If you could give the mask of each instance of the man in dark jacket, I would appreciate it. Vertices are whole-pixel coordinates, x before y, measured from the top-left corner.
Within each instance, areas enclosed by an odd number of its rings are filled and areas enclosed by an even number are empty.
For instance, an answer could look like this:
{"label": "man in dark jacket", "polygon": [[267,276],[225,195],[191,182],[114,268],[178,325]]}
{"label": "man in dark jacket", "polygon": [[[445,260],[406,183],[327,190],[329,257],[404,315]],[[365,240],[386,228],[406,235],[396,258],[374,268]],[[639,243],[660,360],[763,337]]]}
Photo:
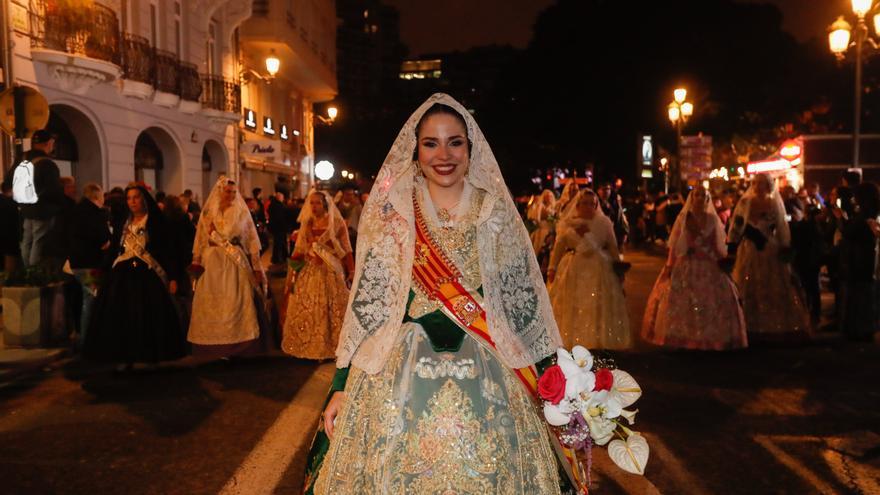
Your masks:
{"label": "man in dark jacket", "polygon": [[103,208],[104,200],[103,191],[100,186],[94,183],[88,183],[83,189],[83,197],[73,210],[68,231],[68,250],[70,266],[82,288],[82,305],[80,320],[79,343],[83,340],[90,316],[91,308],[96,294],[97,284],[100,278],[100,270],[105,264],[111,241],[108,212]]}
{"label": "man in dark jacket", "polygon": [[[63,206],[65,197],[58,167],[50,157],[54,149],[55,137],[46,130],[37,130],[31,138],[32,149],[24,154],[24,159],[32,163],[34,172],[33,181],[38,200],[32,204],[19,204],[23,223],[23,230],[21,246],[21,252],[24,264],[31,267],[48,261],[44,253],[49,234],[55,221]],[[17,166],[10,171],[9,177],[14,177]],[[56,266],[49,269],[61,268],[59,263],[49,263]]]}
{"label": "man in dark jacket", "polygon": [[290,220],[288,212],[284,202],[284,194],[280,191],[270,198],[268,210],[268,228],[272,236],[273,248],[272,256],[271,260],[272,264],[284,263],[288,257],[287,248],[287,236],[290,229]]}
{"label": "man in dark jacket", "polygon": [[605,215],[612,221],[619,250],[622,252],[623,245],[625,244],[629,233],[629,224],[625,215],[624,209],[621,196],[617,192],[613,190],[611,183],[605,183],[597,190],[600,205]]}
{"label": "man in dark jacket", "polygon": [[0,241],[0,259],[2,262],[0,269],[8,275],[15,271],[20,255],[21,227],[18,207],[11,197],[11,181],[4,181],[0,198]]}

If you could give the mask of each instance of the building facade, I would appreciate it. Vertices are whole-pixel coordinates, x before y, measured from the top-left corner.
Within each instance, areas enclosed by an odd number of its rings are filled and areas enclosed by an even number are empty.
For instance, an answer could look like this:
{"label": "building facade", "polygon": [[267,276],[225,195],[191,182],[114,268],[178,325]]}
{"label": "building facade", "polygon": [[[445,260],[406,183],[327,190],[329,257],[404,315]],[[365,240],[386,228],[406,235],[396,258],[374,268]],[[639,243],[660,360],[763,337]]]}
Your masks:
{"label": "building facade", "polygon": [[[75,177],[80,187],[87,182],[96,182],[107,188],[124,185],[138,179],[156,190],[176,195],[188,188],[203,199],[221,173],[244,181],[247,159],[242,146],[246,141],[242,100],[255,107],[246,70],[251,61],[262,57],[247,50],[257,48],[242,43],[243,25],[266,2],[245,0],[5,0],[8,10],[4,19],[10,50],[4,62],[4,83],[36,88],[49,102],[49,129],[57,135],[55,156],[63,174]],[[332,0],[294,2],[306,17],[314,8],[332,12]],[[8,151],[3,158],[3,172],[10,168],[14,159]],[[307,145],[304,153],[294,154],[299,165],[310,150]],[[276,170],[289,175],[297,173],[289,167]],[[267,99],[280,107],[288,102]],[[309,112],[311,107],[303,107],[299,112]]]}
{"label": "building facade", "polygon": [[[245,119],[241,122],[242,142],[242,159],[241,182],[246,191],[259,187],[272,192],[279,176],[289,176],[291,191],[295,196],[304,197],[314,180],[315,149],[314,128],[322,122],[325,105],[319,105],[334,99],[337,93],[336,64],[336,8],[333,0],[255,0],[251,17],[242,24],[240,36],[243,80],[242,102]],[[277,59],[277,74],[269,74],[266,61],[271,58]]]}

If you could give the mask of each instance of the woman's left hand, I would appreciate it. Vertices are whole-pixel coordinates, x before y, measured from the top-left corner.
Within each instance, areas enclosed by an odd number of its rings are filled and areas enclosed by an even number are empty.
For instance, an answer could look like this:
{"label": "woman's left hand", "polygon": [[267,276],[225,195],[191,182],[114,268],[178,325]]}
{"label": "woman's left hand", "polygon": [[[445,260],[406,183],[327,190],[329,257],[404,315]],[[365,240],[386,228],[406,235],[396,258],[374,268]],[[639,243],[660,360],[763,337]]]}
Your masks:
{"label": "woman's left hand", "polygon": [[177,281],[173,280],[169,282],[169,288],[168,286],[169,293],[174,296],[177,292],[178,288]]}

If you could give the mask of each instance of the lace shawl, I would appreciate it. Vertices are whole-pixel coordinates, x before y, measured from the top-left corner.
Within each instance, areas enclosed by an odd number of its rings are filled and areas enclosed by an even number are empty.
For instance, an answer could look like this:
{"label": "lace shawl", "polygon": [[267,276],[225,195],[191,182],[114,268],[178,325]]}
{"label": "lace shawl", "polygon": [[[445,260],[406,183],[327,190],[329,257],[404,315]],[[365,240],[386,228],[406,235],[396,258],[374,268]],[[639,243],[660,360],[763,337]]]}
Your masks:
{"label": "lace shawl", "polygon": [[[676,219],[670,234],[668,245],[670,247],[669,258],[670,263],[676,258],[683,256],[688,252],[688,242],[686,228],[687,215],[694,209],[694,191],[690,191],[684,207]],[[726,236],[723,224],[718,216],[708,191],[706,191],[707,202],[705,211],[706,215],[706,221],[702,231],[703,235],[708,234],[712,229],[714,246],[716,254],[723,255],[727,252],[726,243]]]}
{"label": "lace shawl", "polygon": [[260,259],[261,244],[250,212],[236,185],[236,196],[226,211],[221,211],[220,207],[223,190],[227,184],[236,184],[225,176],[218,179],[206,201],[201,213],[197,227],[193,248],[193,255],[200,258],[204,250],[210,243],[210,229],[216,223],[228,223],[226,231],[220,233],[231,238],[238,237],[239,244],[249,257],[254,269],[262,271]]}
{"label": "lace shawl", "polygon": [[467,124],[468,135],[472,143],[468,181],[472,187],[483,190],[486,194],[478,220],[478,248],[488,326],[504,364],[515,369],[530,365],[555,352],[562,343],[544,283],[532,249],[528,234],[506,186],[495,158],[482,132],[469,112],[449,95],[439,93],[432,96],[413,113],[399,133],[380,170],[362,214],[358,239],[355,278],[337,349],[337,366],[343,368],[353,364],[372,375],[381,370],[391,351],[404,316],[405,306],[412,282],[415,228],[412,197],[416,167],[412,158],[416,145],[416,127],[423,114],[435,103],[447,105],[461,114]]}

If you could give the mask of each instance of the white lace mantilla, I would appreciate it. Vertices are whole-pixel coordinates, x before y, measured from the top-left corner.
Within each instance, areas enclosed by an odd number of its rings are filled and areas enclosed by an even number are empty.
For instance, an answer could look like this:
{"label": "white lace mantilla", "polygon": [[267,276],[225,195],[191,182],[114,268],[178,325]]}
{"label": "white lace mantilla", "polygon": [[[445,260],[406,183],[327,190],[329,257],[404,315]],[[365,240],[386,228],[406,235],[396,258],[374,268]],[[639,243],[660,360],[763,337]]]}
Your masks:
{"label": "white lace mantilla", "polygon": [[411,284],[414,252],[415,228],[412,200],[415,170],[412,158],[416,143],[415,128],[424,113],[437,102],[457,110],[466,121],[472,146],[468,182],[475,188],[485,191],[486,195],[477,223],[477,239],[485,307],[490,333],[506,366],[517,368],[528,366],[555,352],[561,342],[544,283],[532,249],[528,234],[517,212],[489,145],[471,114],[449,95],[435,94],[419,107],[400,132],[382,166],[361,217],[354,284],[337,351],[337,367],[346,367],[352,364],[371,374],[379,372],[387,359],[402,321]]}

